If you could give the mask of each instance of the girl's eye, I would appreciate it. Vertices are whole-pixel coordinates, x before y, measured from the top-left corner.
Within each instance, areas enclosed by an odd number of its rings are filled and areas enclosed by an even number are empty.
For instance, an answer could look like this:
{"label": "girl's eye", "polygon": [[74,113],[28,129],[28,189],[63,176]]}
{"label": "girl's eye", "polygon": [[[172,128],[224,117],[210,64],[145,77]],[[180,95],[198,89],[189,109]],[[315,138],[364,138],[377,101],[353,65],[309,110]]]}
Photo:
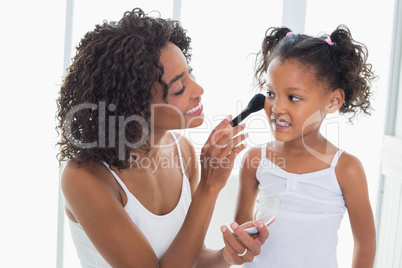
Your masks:
{"label": "girl's eye", "polygon": [[301,98],[294,96],[289,96],[289,100],[292,101],[296,102],[301,100]]}
{"label": "girl's eye", "polygon": [[275,94],[273,92],[267,91],[267,96],[266,94],[267,98],[271,98],[275,97]]}
{"label": "girl's eye", "polygon": [[183,88],[179,91],[173,94],[177,96],[178,95],[184,94],[183,93],[185,90],[185,86],[183,86]]}

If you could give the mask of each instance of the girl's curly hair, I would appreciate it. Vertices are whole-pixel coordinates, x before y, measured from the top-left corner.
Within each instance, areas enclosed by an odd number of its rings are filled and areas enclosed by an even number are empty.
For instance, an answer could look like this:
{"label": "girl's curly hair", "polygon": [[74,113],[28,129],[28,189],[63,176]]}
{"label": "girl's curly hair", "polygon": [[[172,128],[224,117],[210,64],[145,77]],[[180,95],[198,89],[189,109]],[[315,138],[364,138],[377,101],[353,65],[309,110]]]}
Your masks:
{"label": "girl's curly hair", "polygon": [[170,42],[179,47],[189,63],[191,59],[190,48],[191,39],[178,21],[167,19],[149,17],[140,8],[136,8],[130,12],[126,12],[119,22],[110,22],[104,21],[102,25],[96,25],[94,30],[86,33],[79,44],[74,58],[61,87],[58,99],[57,126],[61,133],[61,140],[56,144],[60,146],[60,151],[58,155],[59,162],[74,158],[80,161],[103,161],[110,165],[114,165],[121,169],[129,167],[130,145],[141,142],[140,148],[146,152],[150,151],[150,145],[146,138],[151,131],[148,125],[144,128],[138,121],[129,119],[141,117],[145,123],[151,117],[150,104],[155,83],[160,83],[163,87],[165,101],[167,96],[168,86],[161,80],[164,70],[160,61],[161,50]]}
{"label": "girl's curly hair", "polygon": [[[345,94],[345,99],[340,111],[341,114],[350,113],[349,121],[352,121],[358,112],[362,112],[365,114],[370,114],[371,83],[376,77],[372,70],[372,65],[367,63],[368,51],[365,45],[355,41],[352,37],[349,29],[344,25],[340,25],[329,35],[323,35],[318,37],[314,37],[302,34],[291,34],[291,29],[284,27],[275,27],[267,29],[262,45],[262,49],[257,55],[255,76],[261,89],[266,81],[264,77],[269,65],[274,58],[278,58],[282,62],[288,60],[296,60],[308,68],[313,68],[317,81],[321,81],[330,90],[334,90],[340,88],[344,90]],[[325,40],[329,37],[333,44],[331,45]]]}

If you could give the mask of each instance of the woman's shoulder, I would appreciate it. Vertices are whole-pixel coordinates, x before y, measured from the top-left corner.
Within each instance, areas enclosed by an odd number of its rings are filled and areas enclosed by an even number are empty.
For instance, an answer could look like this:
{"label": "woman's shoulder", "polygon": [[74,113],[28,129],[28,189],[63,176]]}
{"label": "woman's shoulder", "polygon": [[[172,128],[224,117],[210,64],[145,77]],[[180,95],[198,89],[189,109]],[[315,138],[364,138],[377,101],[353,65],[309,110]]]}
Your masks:
{"label": "woman's shoulder", "polygon": [[87,191],[95,191],[99,190],[101,191],[108,190],[112,189],[117,190],[116,184],[114,181],[113,176],[105,165],[99,162],[95,161],[79,161],[76,159],[70,159],[65,165],[62,172],[61,179],[61,185],[64,195],[68,192],[74,192],[77,194],[86,194]]}
{"label": "woman's shoulder", "polygon": [[62,177],[71,178],[69,177],[75,178],[83,176],[91,177],[99,175],[101,169],[102,171],[103,167],[105,167],[103,164],[97,161],[86,161],[75,159],[71,159],[66,162],[62,172]]}

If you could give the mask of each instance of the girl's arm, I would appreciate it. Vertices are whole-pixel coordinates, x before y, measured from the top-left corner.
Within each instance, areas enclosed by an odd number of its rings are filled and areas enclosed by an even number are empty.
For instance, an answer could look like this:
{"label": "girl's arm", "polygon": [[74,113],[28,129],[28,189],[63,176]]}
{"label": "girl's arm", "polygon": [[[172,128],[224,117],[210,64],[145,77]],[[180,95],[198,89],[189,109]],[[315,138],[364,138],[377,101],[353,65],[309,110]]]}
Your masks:
{"label": "girl's arm", "polygon": [[256,173],[258,165],[260,161],[261,155],[261,148],[252,148],[246,153],[244,158],[242,164],[239,176],[240,181],[239,190],[236,213],[235,214],[235,221],[241,224],[248,222],[253,220],[253,214],[256,200],[258,192],[258,182],[256,178]]}
{"label": "girl's arm", "polygon": [[347,153],[343,153],[339,160],[339,163],[335,170],[340,186],[342,190],[348,211],[352,231],[354,240],[354,248],[352,266],[354,268],[364,268],[373,267],[376,248],[376,235],[373,214],[369,199],[367,182],[363,166],[357,158]]}

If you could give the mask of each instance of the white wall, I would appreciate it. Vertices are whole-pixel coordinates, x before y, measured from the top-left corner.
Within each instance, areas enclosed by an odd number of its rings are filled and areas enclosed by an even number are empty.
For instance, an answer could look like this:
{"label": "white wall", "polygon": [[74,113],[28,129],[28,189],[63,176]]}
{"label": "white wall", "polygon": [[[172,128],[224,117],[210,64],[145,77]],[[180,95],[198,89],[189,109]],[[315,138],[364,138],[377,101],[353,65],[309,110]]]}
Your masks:
{"label": "white wall", "polygon": [[1,216],[0,229],[1,267],[54,267],[56,262],[57,195],[58,191],[58,165],[55,158],[56,152],[54,147],[56,134],[54,117],[56,108],[55,99],[61,80],[62,71],[65,1],[40,0],[38,1],[2,1],[0,5],[1,29],[0,54],[0,77],[1,103],[0,107],[1,125],[0,137],[1,145],[1,172],[0,205]]}

